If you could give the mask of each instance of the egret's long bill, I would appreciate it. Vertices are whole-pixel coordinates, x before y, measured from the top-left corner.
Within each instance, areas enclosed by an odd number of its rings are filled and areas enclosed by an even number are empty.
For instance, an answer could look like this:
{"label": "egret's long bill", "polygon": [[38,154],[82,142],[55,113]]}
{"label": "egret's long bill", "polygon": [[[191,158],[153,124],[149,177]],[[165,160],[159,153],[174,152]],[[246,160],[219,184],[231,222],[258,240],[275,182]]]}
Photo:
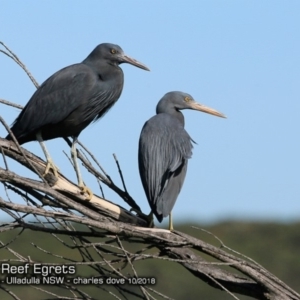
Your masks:
{"label": "egret's long bill", "polygon": [[213,115],[224,118],[226,118],[227,117],[223,114],[214,109],[211,108],[196,102],[190,102],[189,104],[191,108],[192,109],[207,113]]}

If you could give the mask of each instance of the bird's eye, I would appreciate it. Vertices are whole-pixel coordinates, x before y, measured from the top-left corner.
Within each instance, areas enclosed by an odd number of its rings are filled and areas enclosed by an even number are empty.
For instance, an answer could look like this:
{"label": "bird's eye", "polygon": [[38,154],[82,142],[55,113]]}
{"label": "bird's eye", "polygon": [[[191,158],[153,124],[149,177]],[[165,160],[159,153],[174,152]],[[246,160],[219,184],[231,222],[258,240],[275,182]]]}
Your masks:
{"label": "bird's eye", "polygon": [[184,99],[185,102],[189,102],[191,100],[187,95]]}
{"label": "bird's eye", "polygon": [[116,50],[112,48],[110,51],[112,54],[116,54],[117,51]]}

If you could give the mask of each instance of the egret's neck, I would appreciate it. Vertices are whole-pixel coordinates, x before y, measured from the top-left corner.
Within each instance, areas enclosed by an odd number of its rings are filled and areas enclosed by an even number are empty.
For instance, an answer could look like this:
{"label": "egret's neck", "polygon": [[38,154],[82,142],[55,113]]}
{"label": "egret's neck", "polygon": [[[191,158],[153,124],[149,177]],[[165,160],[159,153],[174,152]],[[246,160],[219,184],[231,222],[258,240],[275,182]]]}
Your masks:
{"label": "egret's neck", "polygon": [[104,60],[95,60],[91,59],[88,57],[82,62],[87,65],[95,71],[99,76],[100,80],[105,81],[107,81],[114,80],[123,85],[124,78],[122,69],[117,65],[108,63]]}
{"label": "egret's neck", "polygon": [[178,120],[182,125],[184,128],[185,123],[184,116],[179,110],[173,107],[164,107],[164,108],[162,111],[159,107],[157,110],[157,114],[162,113],[166,113],[172,116]]}

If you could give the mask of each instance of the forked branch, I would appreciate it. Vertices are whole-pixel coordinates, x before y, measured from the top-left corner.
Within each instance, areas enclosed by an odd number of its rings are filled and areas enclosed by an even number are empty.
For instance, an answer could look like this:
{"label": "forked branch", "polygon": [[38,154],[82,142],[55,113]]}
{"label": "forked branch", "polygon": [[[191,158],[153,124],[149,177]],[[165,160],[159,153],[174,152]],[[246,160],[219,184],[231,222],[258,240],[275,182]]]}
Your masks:
{"label": "forked branch", "polygon": [[[181,265],[194,276],[214,287],[230,294],[233,299],[238,299],[239,295],[246,295],[257,299],[300,300],[300,295],[257,263],[229,250],[220,240],[220,247],[213,246],[199,239],[180,232],[147,227],[147,221],[110,201],[96,195],[89,202],[82,196],[78,187],[63,174],[59,173],[57,180],[50,173],[44,178],[38,174],[43,174],[46,164],[42,159],[13,142],[0,138],[0,150],[3,161],[0,165],[0,181],[2,185],[0,192],[0,208],[7,216],[7,220],[0,225],[0,243],[1,263],[17,263],[33,265],[39,263],[42,257],[43,265],[58,265],[75,266],[77,270],[76,276],[86,280],[99,280],[98,284],[92,283],[93,290],[89,285],[78,285],[74,283],[74,276],[62,282],[49,287],[31,284],[27,286],[50,298],[73,299],[99,299],[99,295],[111,295],[118,299],[128,299],[133,297],[141,299],[171,299],[156,288],[155,283],[159,278],[142,277],[137,270],[136,265],[150,260],[154,262],[166,260],[172,263]],[[78,151],[78,156],[91,175],[116,193],[132,208],[138,211],[139,207],[127,191],[121,168],[116,160],[124,188],[117,187],[111,177],[104,171],[94,155],[82,145],[83,152]],[[4,43],[0,42],[4,49],[0,51],[15,61],[28,75],[37,87],[36,81],[20,60]],[[27,252],[28,247],[19,247],[19,239],[29,232],[38,233],[41,239],[34,241],[35,235],[27,235],[26,243],[32,245],[36,251],[34,255]],[[1,290],[13,299],[22,299],[22,295],[15,291],[13,285],[9,285],[0,282]],[[0,103],[20,108],[21,106],[0,98]],[[32,172],[27,176],[22,175],[23,169]],[[3,125],[7,128],[4,117],[0,115]],[[134,280],[140,280],[140,284],[132,285]],[[108,285],[109,280],[115,280],[114,284]],[[87,279],[86,274],[93,274]],[[211,257],[209,261],[203,257]],[[50,246],[56,244],[55,248]]]}

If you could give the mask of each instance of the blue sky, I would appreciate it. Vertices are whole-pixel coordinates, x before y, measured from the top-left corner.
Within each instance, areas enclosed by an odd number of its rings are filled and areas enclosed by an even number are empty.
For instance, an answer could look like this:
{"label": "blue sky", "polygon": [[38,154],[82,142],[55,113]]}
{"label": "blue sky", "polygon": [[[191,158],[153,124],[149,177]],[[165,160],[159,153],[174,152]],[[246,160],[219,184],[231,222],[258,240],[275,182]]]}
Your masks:
{"label": "blue sky", "polygon": [[[129,65],[121,65],[125,75],[124,90],[118,102],[103,119],[85,129],[79,139],[93,152],[107,172],[121,186],[112,153],[116,153],[121,165],[129,192],[146,214],[150,211],[139,177],[137,161],[137,152],[139,135],[144,122],[155,114],[156,104],[167,91],[178,90],[189,93],[199,102],[216,109],[227,115],[227,120],[192,111],[184,111],[187,131],[196,142],[184,186],[173,211],[175,227],[179,221],[212,222],[231,218],[245,220],[272,220],[285,221],[300,220],[300,165],[299,161],[300,95],[300,38],[300,1],[180,1],[117,1],[30,1],[22,2],[0,1],[0,40],[7,44],[19,57],[40,84],[56,71],[68,65],[82,61],[99,43],[108,42],[120,45],[127,54],[146,64],[152,72],[146,72]],[[25,105],[35,90],[34,86],[19,67],[4,55],[0,55],[0,98]],[[47,141],[47,146],[56,163],[64,173],[76,182],[76,176],[62,151],[70,152],[63,139]],[[0,105],[0,113],[10,125],[20,112],[16,109]],[[85,182],[96,194],[100,194],[97,183],[87,172],[83,172]],[[127,207],[119,197],[104,187],[105,196],[112,201]],[[32,142],[23,146],[43,157],[42,152],[37,143]],[[25,174],[16,166],[11,164],[13,170]],[[0,136],[5,136],[5,130],[0,126]]]}

